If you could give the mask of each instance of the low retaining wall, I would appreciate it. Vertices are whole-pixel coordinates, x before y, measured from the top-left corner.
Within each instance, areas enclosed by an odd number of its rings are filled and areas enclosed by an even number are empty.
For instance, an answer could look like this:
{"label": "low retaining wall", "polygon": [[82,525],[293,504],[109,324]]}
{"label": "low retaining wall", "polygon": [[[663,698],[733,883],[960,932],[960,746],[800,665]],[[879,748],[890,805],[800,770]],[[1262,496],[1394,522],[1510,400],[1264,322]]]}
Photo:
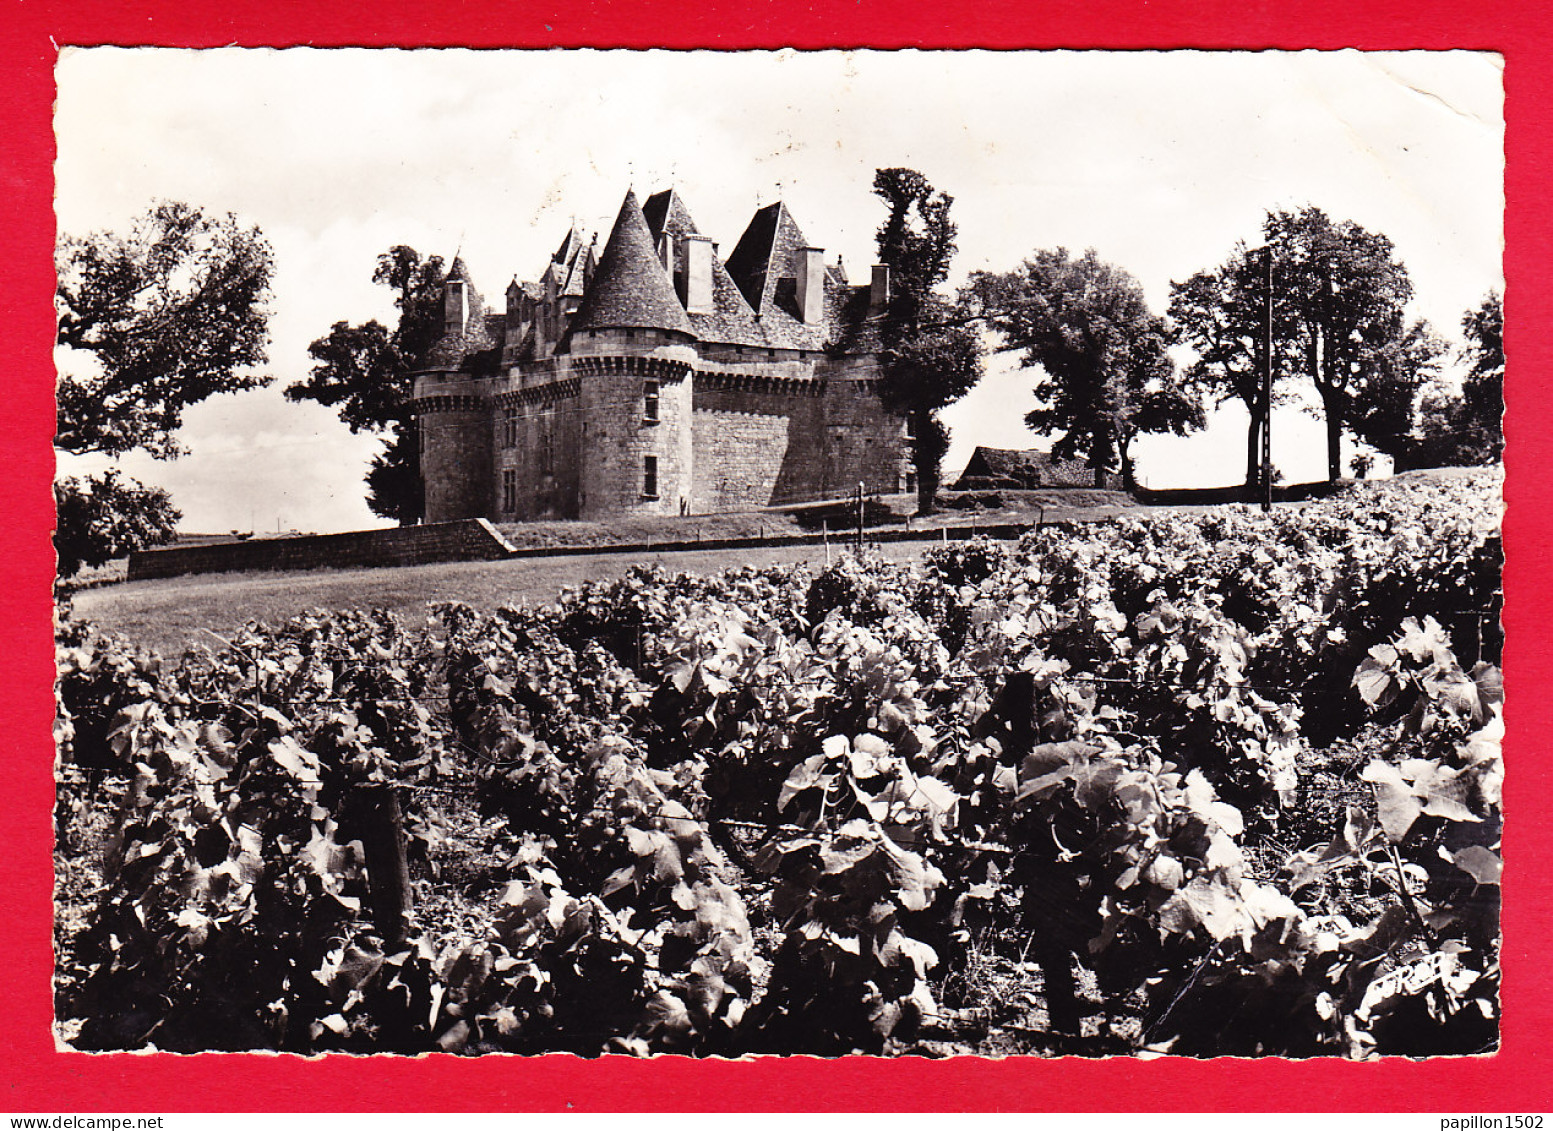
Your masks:
{"label": "low retaining wall", "polygon": [[[1213,505],[1229,503],[1259,504],[1263,499],[1263,489],[1237,485],[1215,488],[1150,489],[1136,486],[1132,492],[1139,502],[1147,506],[1178,505]],[[1315,482],[1273,486],[1273,502],[1299,502],[1328,498],[1348,482],[1317,481]]]}
{"label": "low retaining wall", "polygon": [[495,560],[513,556],[514,548],[484,519],[466,520],[378,530],[251,540],[139,551],[130,554],[126,579],[131,581],[199,573],[391,566],[466,560]]}

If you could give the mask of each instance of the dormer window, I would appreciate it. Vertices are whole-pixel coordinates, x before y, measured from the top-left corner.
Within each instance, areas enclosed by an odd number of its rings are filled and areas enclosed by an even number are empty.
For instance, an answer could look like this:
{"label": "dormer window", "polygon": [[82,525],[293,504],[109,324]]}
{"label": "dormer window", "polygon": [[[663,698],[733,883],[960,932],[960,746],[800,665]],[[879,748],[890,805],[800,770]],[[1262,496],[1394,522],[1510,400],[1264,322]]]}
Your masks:
{"label": "dormer window", "polygon": [[655,380],[647,380],[644,385],[643,420],[650,423],[657,423],[660,419],[660,389],[659,382]]}

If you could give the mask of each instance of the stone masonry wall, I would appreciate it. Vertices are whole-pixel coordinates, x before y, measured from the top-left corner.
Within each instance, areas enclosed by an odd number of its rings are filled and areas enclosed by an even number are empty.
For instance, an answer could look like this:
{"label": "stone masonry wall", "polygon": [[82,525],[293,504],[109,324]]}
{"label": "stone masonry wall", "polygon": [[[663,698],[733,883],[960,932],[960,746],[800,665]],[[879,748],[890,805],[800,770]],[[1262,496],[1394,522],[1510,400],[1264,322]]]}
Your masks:
{"label": "stone masonry wall", "polygon": [[791,365],[782,365],[777,376],[766,377],[763,365],[721,366],[696,377],[694,509],[699,512],[741,509],[849,494],[861,481],[869,493],[888,493],[903,489],[907,465],[903,422],[883,409],[871,380],[854,376],[845,365],[820,364],[811,380],[790,379]]}
{"label": "stone masonry wall", "polygon": [[417,403],[422,475],[425,485],[425,520],[435,523],[489,515],[493,510],[490,490],[492,475],[492,415],[489,401],[483,397],[478,382],[466,381],[441,383],[428,390],[422,390]]}
{"label": "stone masonry wall", "polygon": [[[429,522],[484,515],[502,521],[738,510],[850,494],[860,481],[871,494],[903,490],[909,465],[902,419],[885,412],[876,393],[872,367],[860,360],[786,356],[780,359],[699,359],[693,346],[673,335],[640,330],[594,332],[542,368],[493,379],[423,379],[418,389]],[[646,458],[656,459],[657,491],[648,497]],[[657,419],[650,418],[645,391],[656,382]]]}
{"label": "stone masonry wall", "polygon": [[749,373],[699,373],[696,379],[694,425],[695,463],[693,510],[702,513],[758,507],[813,497],[822,492],[825,472],[822,389],[815,382],[768,379],[753,371]]}
{"label": "stone masonry wall", "polygon": [[[580,383],[576,378],[497,397],[494,422],[495,448],[492,489],[492,514],[502,522],[579,517],[578,495],[581,470],[581,440],[584,428]],[[512,473],[512,506],[508,507],[508,472]],[[508,413],[515,417],[512,428],[508,424]]]}
{"label": "stone masonry wall", "polygon": [[868,493],[888,493],[903,490],[910,461],[903,419],[886,411],[877,394],[875,382],[869,377],[854,377],[843,370],[826,381],[825,431],[828,487],[825,493],[849,493],[861,482]]}
{"label": "stone masonry wall", "polygon": [[789,449],[792,432],[790,416],[782,412],[756,411],[723,406],[714,402],[734,399],[724,394],[701,395],[697,407],[694,416],[695,457],[691,507],[696,514],[763,507],[772,503],[777,469],[781,467]]}
{"label": "stone masonry wall", "polygon": [[[580,407],[585,423],[580,435],[579,516],[586,519],[624,514],[679,514],[683,503],[688,507],[691,488],[691,395],[690,365],[695,355],[688,348],[674,345],[639,347],[637,352],[613,351],[602,341],[597,351],[574,356],[571,366],[580,379]],[[658,383],[657,420],[647,418],[645,395],[648,381]],[[646,491],[646,457],[656,458],[657,492],[650,497]]]}
{"label": "stone masonry wall", "polygon": [[483,518],[464,521],[325,535],[311,535],[138,551],[131,554],[127,569],[130,581],[198,573],[393,566],[464,560],[497,560],[513,554],[513,548]]}

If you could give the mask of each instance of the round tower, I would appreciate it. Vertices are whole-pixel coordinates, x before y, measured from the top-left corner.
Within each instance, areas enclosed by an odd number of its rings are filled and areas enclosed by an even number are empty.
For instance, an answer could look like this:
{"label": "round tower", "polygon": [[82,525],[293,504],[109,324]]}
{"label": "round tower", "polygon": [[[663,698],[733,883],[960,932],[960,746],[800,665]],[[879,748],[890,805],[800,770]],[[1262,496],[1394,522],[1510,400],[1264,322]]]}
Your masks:
{"label": "round tower", "polygon": [[[633,513],[679,515],[690,503],[692,480],[692,373],[695,365],[694,330],[660,257],[634,192],[628,192],[583,301],[568,325],[566,347],[572,372],[579,378],[583,433],[580,442],[579,513],[584,518]],[[710,289],[710,257],[706,257],[706,289]]]}
{"label": "round tower", "polygon": [[490,405],[479,382],[465,364],[471,354],[489,347],[483,302],[471,282],[462,259],[455,257],[444,284],[444,325],[442,338],[431,348],[416,374],[413,406],[418,434],[421,473],[425,491],[425,522],[439,522],[487,516],[492,512],[492,472],[493,424]]}

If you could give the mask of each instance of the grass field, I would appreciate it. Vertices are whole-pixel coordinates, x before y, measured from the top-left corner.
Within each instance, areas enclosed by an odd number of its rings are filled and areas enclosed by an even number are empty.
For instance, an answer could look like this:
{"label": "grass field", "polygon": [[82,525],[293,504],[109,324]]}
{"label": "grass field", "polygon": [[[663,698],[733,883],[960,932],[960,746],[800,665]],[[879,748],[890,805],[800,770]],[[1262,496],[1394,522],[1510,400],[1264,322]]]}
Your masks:
{"label": "grass field", "polygon": [[[834,533],[849,529],[850,505],[846,499],[828,503],[747,512],[676,516],[625,516],[605,521],[543,521],[499,524],[500,532],[516,547],[569,547],[642,544],[734,538],[760,538],[818,531],[820,510],[836,512],[829,525]],[[978,523],[1037,521],[1044,515],[1117,513],[1138,506],[1129,494],[1119,490],[1064,488],[1023,491],[940,492],[940,511],[926,521],[933,527],[957,527]],[[896,494],[871,499],[904,520],[916,510],[916,495]],[[803,511],[810,512],[807,524],[799,519]]]}
{"label": "grass field", "polygon": [[[99,587],[79,590],[71,600],[75,615],[163,654],[175,654],[196,643],[214,644],[211,632],[226,638],[248,621],[277,622],[312,608],[389,608],[415,628],[425,623],[429,604],[457,600],[488,610],[507,604],[547,604],[566,586],[620,577],[637,562],[656,564],[669,571],[711,574],[740,566],[801,562],[823,565],[827,554],[823,544],[676,552],[647,551],[367,569],[211,574],[123,583],[123,562],[98,571]],[[639,519],[608,527],[597,523],[535,523],[501,528],[515,544],[533,547],[604,544],[629,538],[645,542],[693,537],[692,530],[707,538],[754,537],[799,533],[802,529],[792,515],[765,512],[684,519]],[[932,526],[956,529],[1012,522],[1069,521],[1106,518],[1134,509],[1130,499],[1119,491],[1067,490],[999,493],[1002,506],[958,508],[955,493],[945,493],[945,509],[928,521]],[[883,543],[883,553],[897,561],[921,555],[934,541]],[[915,499],[905,495],[887,497],[883,502],[904,515]],[[837,532],[831,553],[845,542],[846,534]]]}
{"label": "grass field", "polygon": [[[745,565],[805,562],[824,565],[826,549],[819,545],[670,553],[629,553],[301,573],[256,573],[200,575],[120,584],[79,592],[72,601],[75,615],[164,654],[176,654],[194,643],[212,644],[211,631],[226,638],[248,621],[276,622],[313,608],[388,608],[401,615],[409,626],[424,625],[430,603],[457,600],[488,610],[508,604],[540,604],[552,601],[562,588],[592,580],[610,580],[624,575],[635,563],[655,564],[668,571],[710,574]],[[885,544],[881,551],[897,561],[918,556],[935,542],[908,542]]]}

